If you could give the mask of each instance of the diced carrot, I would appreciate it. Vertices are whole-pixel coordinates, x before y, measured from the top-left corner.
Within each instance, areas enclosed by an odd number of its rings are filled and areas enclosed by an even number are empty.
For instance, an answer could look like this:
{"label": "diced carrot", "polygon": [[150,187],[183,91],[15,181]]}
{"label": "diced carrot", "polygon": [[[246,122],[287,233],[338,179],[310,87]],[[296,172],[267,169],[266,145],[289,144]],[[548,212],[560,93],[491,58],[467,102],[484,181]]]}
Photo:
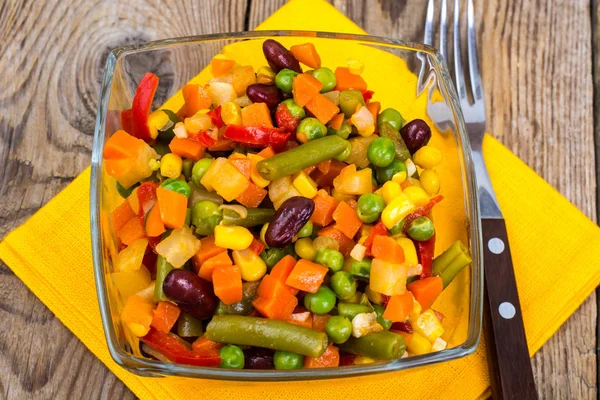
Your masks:
{"label": "diced carrot", "polygon": [[251,182],[250,182],[248,186],[244,192],[235,199],[237,201],[241,204],[248,208],[257,208],[262,202],[268,193],[266,189],[262,188]]}
{"label": "diced carrot", "polygon": [[414,306],[413,295],[408,291],[401,295],[395,295],[390,298],[384,311],[383,318],[389,320],[393,322],[404,322],[412,311]]}
{"label": "diced carrot", "polygon": [[211,66],[211,72],[214,77],[218,77],[223,75],[230,71],[235,65],[235,61],[230,59],[223,58],[213,57],[210,64]]}
{"label": "diced carrot", "polygon": [[229,305],[236,303],[242,300],[242,279],[240,269],[237,265],[232,265],[230,266],[219,266],[213,271],[212,280],[215,294],[224,304]]}
{"label": "diced carrot", "polygon": [[335,89],[341,91],[352,89],[363,91],[367,91],[367,84],[363,78],[359,75],[352,74],[348,67],[337,67],[335,71],[336,81],[336,85]]}
{"label": "diced carrot", "polygon": [[316,358],[308,356],[304,357],[304,368],[324,368],[335,367],[339,366],[340,357],[338,348],[332,344],[330,344],[325,351],[321,356]]}
{"label": "diced carrot", "polygon": [[147,236],[152,237],[157,237],[166,231],[164,224],[162,221],[160,211],[160,207],[155,205],[148,214],[146,218],[145,225],[145,229]]}
{"label": "diced carrot", "polygon": [[111,214],[111,220],[114,233],[118,234],[122,227],[126,225],[132,218],[136,217],[136,214],[131,207],[128,201],[123,201]]}
{"label": "diced carrot", "polygon": [[321,67],[321,61],[320,57],[315,48],[314,44],[310,43],[305,43],[303,44],[290,46],[290,50],[296,59],[300,62],[306,65],[311,68],[316,69]]}
{"label": "diced carrot", "polygon": [[289,277],[297,262],[291,255],[286,255],[279,261],[276,264],[272,269],[270,273],[270,276],[279,280],[284,283],[285,283],[288,277]]}
{"label": "diced carrot", "polygon": [[182,117],[188,117],[193,115],[201,109],[208,109],[211,104],[211,99],[206,90],[200,84],[187,84],[182,87],[182,93],[185,103],[181,110],[177,113]]}
{"label": "diced carrot", "polygon": [[424,311],[430,308],[441,293],[443,289],[443,280],[439,277],[428,277],[428,278],[416,280],[407,285],[407,288],[412,294],[416,300],[421,306]]}
{"label": "diced carrot", "polygon": [[311,99],[305,106],[308,111],[322,123],[326,124],[340,112],[339,108],[330,100],[322,94],[319,93]]}
{"label": "diced carrot", "polygon": [[353,239],[354,237],[361,227],[363,223],[358,216],[355,210],[350,207],[345,201],[341,201],[338,205],[333,214],[333,218],[336,222],[335,227],[339,230],[343,232],[349,239]]}
{"label": "diced carrot", "polygon": [[200,240],[201,244],[200,250],[193,256],[192,260],[195,271],[199,271],[201,265],[209,259],[219,254],[227,251],[226,249],[215,245],[214,236],[210,235]]}
{"label": "diced carrot", "polygon": [[141,219],[136,216],[132,218],[118,231],[117,236],[121,243],[127,245],[131,244],[137,240],[145,237],[144,227],[143,227]]}
{"label": "diced carrot", "polygon": [[274,150],[273,150],[270,146],[263,149],[258,153],[256,154],[266,159],[269,158],[273,157],[275,154]]}
{"label": "diced carrot", "polygon": [[248,179],[250,179],[252,161],[246,158],[230,158],[229,161],[232,164]]}
{"label": "diced carrot", "polygon": [[137,295],[130,295],[127,299],[120,315],[121,321],[125,324],[136,324],[148,329],[150,328],[153,318],[153,312],[154,306],[142,297]]}
{"label": "diced carrot", "polygon": [[118,130],[106,141],[103,151],[103,159],[119,159],[128,158],[135,159],[141,146],[143,145],[143,141],[129,134],[123,130]]}
{"label": "diced carrot", "polygon": [[296,264],[285,282],[287,285],[300,290],[312,293],[315,293],[318,289],[323,281],[328,271],[328,268],[305,259],[301,259]]}
{"label": "diced carrot", "polygon": [[260,297],[255,298],[252,302],[254,308],[264,316],[268,318],[283,320],[289,319],[298,303],[298,299],[288,291],[284,290],[279,292],[279,296],[267,299]]}
{"label": "diced carrot", "polygon": [[194,140],[187,138],[182,138],[174,137],[169,144],[169,147],[172,152],[184,158],[188,158],[196,161],[201,159],[203,155],[205,150],[205,146],[198,142]]}
{"label": "diced carrot", "polygon": [[362,245],[367,248],[366,255],[369,256],[373,256],[371,251],[373,242],[375,237],[379,235],[385,236],[389,236],[388,231],[382,221],[379,221],[376,225],[372,227],[367,238]]}
{"label": "diced carrot", "polygon": [[223,251],[208,259],[202,263],[199,269],[198,274],[200,277],[208,281],[212,281],[214,272],[216,268],[221,267],[225,267],[233,265],[233,263],[227,251]]}
{"label": "diced carrot", "polygon": [[232,140],[220,138],[219,139],[214,145],[208,147],[209,152],[210,151],[228,151],[233,149],[236,143]]}
{"label": "diced carrot", "polygon": [[312,329],[317,330],[315,331],[325,332],[325,327],[327,323],[332,316],[328,314],[322,315],[313,314],[312,319]]}
{"label": "diced carrot", "polygon": [[315,205],[315,210],[309,220],[315,224],[322,227],[327,225],[333,221],[333,214],[338,205],[338,201],[327,193],[325,190],[322,189],[318,191],[316,196],[312,199]]}
{"label": "diced carrot", "polygon": [[373,116],[374,120],[376,121],[381,108],[381,106],[380,102],[369,102],[366,107],[370,111]]}
{"label": "diced carrot", "polygon": [[348,238],[345,234],[334,226],[329,226],[318,231],[317,236],[328,236],[332,238],[337,242],[339,247],[339,251],[346,257],[350,254],[355,244],[353,240]]}
{"label": "diced carrot", "polygon": [[371,253],[373,257],[378,258],[390,263],[399,264],[405,262],[405,257],[404,252],[402,248],[396,241],[396,240],[388,236],[378,235],[374,237],[373,242],[371,249]]}
{"label": "diced carrot", "polygon": [[272,118],[270,112],[266,103],[261,102],[259,103],[254,103],[242,109],[242,125],[247,126],[273,128]]}
{"label": "diced carrot", "polygon": [[287,321],[288,322],[301,326],[307,327],[312,329],[313,325],[312,315],[310,312],[306,311],[304,312],[296,312],[292,313],[290,317]]}
{"label": "diced carrot", "polygon": [[193,351],[202,354],[208,354],[212,353],[217,352],[226,345],[220,343],[211,341],[206,338],[206,336],[202,336],[192,343],[192,347]]}
{"label": "diced carrot", "polygon": [[340,173],[343,168],[347,166],[347,164],[341,161],[332,159],[321,162],[317,166],[317,170],[311,176],[316,183],[320,187],[330,187],[333,185],[333,181]]}
{"label": "diced carrot", "polygon": [[292,293],[291,288],[283,282],[274,277],[270,275],[265,275],[262,279],[257,292],[258,296],[267,299],[278,297],[282,296],[281,291],[287,291]]}
{"label": "diced carrot", "polygon": [[169,333],[173,327],[180,315],[181,311],[178,306],[170,302],[162,301],[158,303],[157,308],[153,312],[153,317],[151,325],[158,330],[164,333]]}
{"label": "diced carrot", "polygon": [[187,210],[188,198],[184,195],[164,188],[159,186],[156,191],[161,218],[165,226],[174,229],[178,229],[184,226]]}
{"label": "diced carrot", "polygon": [[317,168],[315,165],[313,165],[308,167],[304,169],[303,168],[303,172],[307,175],[309,175],[313,173]]}
{"label": "diced carrot", "polygon": [[343,113],[339,113],[330,121],[329,126],[330,127],[333,129],[338,130],[340,129],[343,123],[345,116]]}
{"label": "diced carrot", "polygon": [[255,238],[254,238],[251,244],[248,248],[249,250],[253,252],[257,255],[261,255],[259,254],[264,250],[265,246],[265,244]]}
{"label": "diced carrot", "polygon": [[292,86],[292,90],[294,101],[301,107],[305,106],[319,93],[323,86],[323,84],[311,75],[307,74],[299,74],[294,78]]}
{"label": "diced carrot", "polygon": [[233,68],[232,73],[232,84],[238,96],[242,96],[246,94],[246,90],[249,85],[256,83],[256,75],[254,70],[252,66],[239,66]]}

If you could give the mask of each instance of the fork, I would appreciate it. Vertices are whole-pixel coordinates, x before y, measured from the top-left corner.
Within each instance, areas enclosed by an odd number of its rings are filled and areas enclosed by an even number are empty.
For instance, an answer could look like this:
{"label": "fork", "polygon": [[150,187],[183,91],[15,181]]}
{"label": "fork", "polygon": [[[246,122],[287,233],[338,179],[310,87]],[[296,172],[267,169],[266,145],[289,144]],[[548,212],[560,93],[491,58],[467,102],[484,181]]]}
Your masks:
{"label": "fork", "polygon": [[[531,366],[505,223],[488,174],[482,154],[482,144],[486,126],[485,103],[478,63],[473,1],[467,0],[467,35],[468,67],[471,85],[472,103],[468,99],[461,54],[460,21],[460,0],[454,0],[453,38],[455,83],[471,145],[473,163],[475,168],[482,234],[485,289],[485,306],[484,321],[492,394],[493,399],[538,399]],[[446,0],[442,0],[440,24],[440,54],[447,59],[447,7]],[[434,17],[434,0],[429,0],[426,18],[424,40],[425,44],[433,45]]]}

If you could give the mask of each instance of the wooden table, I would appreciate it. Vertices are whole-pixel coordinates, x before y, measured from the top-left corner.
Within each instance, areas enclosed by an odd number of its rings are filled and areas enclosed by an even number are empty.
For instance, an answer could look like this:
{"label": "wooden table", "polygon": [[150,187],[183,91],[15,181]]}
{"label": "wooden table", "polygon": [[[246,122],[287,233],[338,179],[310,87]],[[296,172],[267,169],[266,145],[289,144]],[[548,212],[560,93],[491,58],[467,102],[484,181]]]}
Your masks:
{"label": "wooden table", "polygon": [[[113,47],[162,38],[220,32],[251,30],[286,1],[282,0],[172,1],[156,4],[142,0],[117,1],[55,0],[38,1],[4,0],[0,6],[0,74],[3,83],[0,95],[0,202],[0,238],[27,219],[89,165],[100,82],[106,56]],[[476,4],[489,130],[594,221],[597,214],[597,174],[595,163],[595,140],[600,141],[600,129],[593,130],[600,113],[600,76],[598,72],[598,0],[578,0],[478,0]],[[0,265],[0,398],[134,398],[133,394],[67,330],[4,264]],[[541,398],[594,398],[598,395],[596,341],[597,306],[594,293],[533,358],[533,368]],[[371,34],[421,42],[426,3],[420,0],[392,1],[333,0],[335,6]]]}

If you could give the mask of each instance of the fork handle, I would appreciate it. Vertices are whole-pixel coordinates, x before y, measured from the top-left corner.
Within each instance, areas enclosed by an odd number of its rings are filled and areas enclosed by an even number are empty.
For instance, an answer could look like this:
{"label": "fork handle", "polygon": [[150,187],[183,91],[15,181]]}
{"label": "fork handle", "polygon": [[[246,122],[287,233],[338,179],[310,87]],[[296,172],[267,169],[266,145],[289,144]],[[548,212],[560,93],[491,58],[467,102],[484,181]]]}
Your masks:
{"label": "fork handle", "polygon": [[538,398],[529,355],[522,316],[505,223],[503,219],[481,219],[484,253],[485,307],[484,320],[492,394],[492,399],[517,399],[522,400]]}

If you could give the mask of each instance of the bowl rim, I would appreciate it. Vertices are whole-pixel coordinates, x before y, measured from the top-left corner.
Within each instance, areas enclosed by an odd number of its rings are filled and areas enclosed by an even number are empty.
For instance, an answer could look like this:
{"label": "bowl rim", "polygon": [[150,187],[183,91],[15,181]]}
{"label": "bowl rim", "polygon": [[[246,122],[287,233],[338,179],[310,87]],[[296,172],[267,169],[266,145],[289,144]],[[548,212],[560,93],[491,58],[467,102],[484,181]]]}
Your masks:
{"label": "bowl rim", "polygon": [[[261,30],[200,35],[158,40],[115,48],[108,54],[100,90],[93,145],[90,190],[90,215],[93,261],[96,289],[104,333],[110,355],[117,364],[130,371],[142,376],[171,376],[246,381],[291,381],[339,378],[398,371],[457,359],[472,354],[479,345],[482,327],[483,288],[482,247],[480,234],[479,205],[470,145],[457,95],[444,59],[438,50],[428,45],[378,36],[304,30]],[[284,370],[233,370],[177,364],[137,357],[125,352],[118,342],[112,319],[103,265],[99,202],[101,195],[102,148],[104,143],[106,119],[114,74],[119,59],[128,54],[150,51],[176,45],[196,44],[202,42],[269,38],[270,37],[299,37],[344,40],[397,48],[427,55],[432,62],[432,67],[441,78],[436,84],[449,105],[455,120],[457,137],[461,139],[457,144],[463,177],[464,196],[468,196],[467,214],[470,224],[468,228],[473,260],[470,283],[469,326],[467,338],[461,345],[438,352],[389,361],[322,369],[299,369],[292,372]]]}

